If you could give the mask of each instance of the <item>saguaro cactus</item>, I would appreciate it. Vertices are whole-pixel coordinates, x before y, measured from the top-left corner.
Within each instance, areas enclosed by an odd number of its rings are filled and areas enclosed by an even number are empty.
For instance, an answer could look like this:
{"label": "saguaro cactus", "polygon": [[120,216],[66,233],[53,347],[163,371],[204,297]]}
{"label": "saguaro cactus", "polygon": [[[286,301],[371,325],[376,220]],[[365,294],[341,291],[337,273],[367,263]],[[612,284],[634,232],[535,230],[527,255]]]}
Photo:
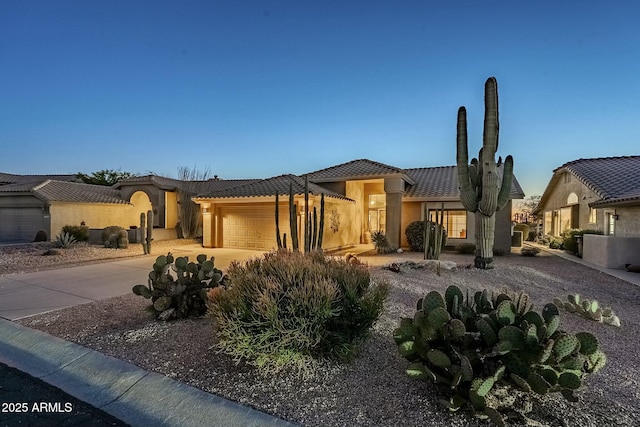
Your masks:
{"label": "saguaro cactus", "polygon": [[459,108],[457,120],[457,164],[461,202],[467,211],[475,213],[476,235],[475,267],[483,269],[492,268],[493,254],[493,248],[495,237],[495,213],[505,207],[509,200],[513,176],[513,159],[511,155],[505,158],[501,184],[499,181],[498,170],[501,160],[496,163],[495,156],[498,146],[498,130],[499,132],[497,81],[494,77],[490,77],[485,84],[485,108],[483,146],[480,150],[478,158],[473,158],[469,165],[468,159],[466,111],[464,106]]}
{"label": "saguaro cactus", "polygon": [[153,229],[154,215],[152,210],[147,211],[147,219],[146,242],[146,254],[151,254],[151,243],[153,240]]}

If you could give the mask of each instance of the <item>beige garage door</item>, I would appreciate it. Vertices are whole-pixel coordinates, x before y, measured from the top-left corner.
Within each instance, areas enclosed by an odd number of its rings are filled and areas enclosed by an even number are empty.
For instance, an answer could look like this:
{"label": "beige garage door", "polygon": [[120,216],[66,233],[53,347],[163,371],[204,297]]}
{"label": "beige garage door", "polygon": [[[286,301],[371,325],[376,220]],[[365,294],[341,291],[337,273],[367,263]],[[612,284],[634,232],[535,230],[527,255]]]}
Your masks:
{"label": "beige garage door", "polygon": [[[262,250],[267,251],[276,248],[275,214],[274,207],[262,207],[258,208],[252,207],[231,207],[221,209],[222,219],[223,247]],[[280,233],[286,232],[289,235],[288,209],[281,207],[280,212]]]}

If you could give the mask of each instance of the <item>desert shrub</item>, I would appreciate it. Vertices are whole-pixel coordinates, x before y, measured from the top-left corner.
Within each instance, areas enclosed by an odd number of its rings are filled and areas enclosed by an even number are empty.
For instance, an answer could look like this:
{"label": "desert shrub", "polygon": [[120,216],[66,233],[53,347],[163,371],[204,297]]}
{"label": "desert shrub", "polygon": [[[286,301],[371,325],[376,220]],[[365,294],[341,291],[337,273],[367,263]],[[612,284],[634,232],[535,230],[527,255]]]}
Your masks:
{"label": "desert shrub", "polygon": [[367,266],[335,258],[327,258],[316,252],[306,254],[283,250],[269,253],[260,258],[249,260],[242,264],[233,262],[227,271],[227,290],[212,292],[210,296],[210,312],[215,321],[219,348],[237,360],[244,360],[259,367],[266,372],[276,371],[287,366],[300,369],[304,372],[314,358],[329,357],[348,359],[355,353],[358,344],[368,333],[370,328],[381,313],[389,289],[386,283],[375,284],[372,280]]}
{"label": "desert shrub", "polygon": [[422,379],[435,384],[444,396],[443,402],[453,411],[469,405],[478,415],[492,419],[496,425],[505,425],[501,412],[520,418],[518,425],[533,425],[526,415],[535,403],[534,394],[545,395],[558,392],[571,401],[576,401],[575,391],[581,388],[589,374],[598,372],[606,363],[606,356],[600,348],[598,338],[589,332],[569,333],[559,329],[560,322],[559,309],[553,304],[546,304],[541,313],[534,311],[527,295],[523,292],[509,293],[506,289],[497,293],[485,291],[470,294],[453,285],[448,287],[443,295],[436,291],[431,291],[417,302],[417,311],[413,317],[401,319],[400,325],[393,333],[401,355],[411,362],[406,371],[409,376]]}
{"label": "desert shrub", "polygon": [[48,239],[47,232],[44,230],[39,230],[34,238],[34,242],[46,242]]}
{"label": "desert shrub", "polygon": [[533,257],[537,255],[540,251],[540,249],[535,247],[525,247],[521,249],[521,255],[524,256],[529,257]]}
{"label": "desert shrub", "polygon": [[455,251],[461,254],[475,254],[475,250],[476,250],[475,244],[469,243],[465,243],[458,245],[455,247]]}
{"label": "desert shrub", "polygon": [[56,245],[61,248],[65,248],[65,249],[70,247],[77,243],[77,241],[74,236],[67,232],[63,232],[56,236],[55,241]]}
{"label": "desert shrub", "polygon": [[578,254],[578,246],[576,236],[581,236],[585,234],[602,234],[602,232],[597,230],[585,229],[568,229],[563,232],[561,237],[562,239],[562,248],[574,254]]}
{"label": "desert shrub", "polygon": [[529,232],[526,238],[527,241],[536,241],[537,237],[537,235],[536,231],[529,231]]}
{"label": "desert shrub", "polygon": [[514,231],[521,231],[522,233],[522,238],[525,239],[528,237],[530,228],[529,227],[527,224],[523,223],[516,223],[514,227]]}
{"label": "desert shrub", "polygon": [[[425,228],[424,221],[415,221],[410,223],[405,230],[405,235],[409,244],[411,251],[424,252],[424,244]],[[444,229],[444,235],[442,240],[441,249],[442,250],[445,248],[447,240],[447,233]],[[433,227],[432,228],[432,237],[434,232]]]}
{"label": "desert shrub", "polygon": [[172,254],[168,253],[167,257],[163,255],[156,258],[148,277],[148,285],[137,285],[133,287],[133,293],[151,300],[152,304],[150,310],[161,320],[202,316],[207,312],[208,290],[224,285],[224,277],[221,270],[215,268],[213,257],[207,261],[206,255],[202,254],[197,256],[196,262],[190,262],[188,257],[179,257],[174,259]]}
{"label": "desert shrub", "polygon": [[371,238],[374,243],[377,253],[382,254],[390,253],[396,251],[391,246],[384,232],[380,231],[376,231],[371,234]]}
{"label": "desert shrub", "polygon": [[67,233],[74,237],[76,241],[81,242],[88,241],[89,237],[89,227],[82,225],[78,226],[74,225],[66,225],[62,227],[62,233]]}
{"label": "desert shrub", "polygon": [[129,243],[128,236],[128,232],[123,228],[119,226],[109,226],[104,228],[101,234],[101,236],[104,246],[108,248],[112,248],[116,249],[121,248],[127,248]]}
{"label": "desert shrub", "polygon": [[550,236],[549,237],[549,242],[548,244],[550,249],[562,249],[563,247],[563,243],[562,239]]}

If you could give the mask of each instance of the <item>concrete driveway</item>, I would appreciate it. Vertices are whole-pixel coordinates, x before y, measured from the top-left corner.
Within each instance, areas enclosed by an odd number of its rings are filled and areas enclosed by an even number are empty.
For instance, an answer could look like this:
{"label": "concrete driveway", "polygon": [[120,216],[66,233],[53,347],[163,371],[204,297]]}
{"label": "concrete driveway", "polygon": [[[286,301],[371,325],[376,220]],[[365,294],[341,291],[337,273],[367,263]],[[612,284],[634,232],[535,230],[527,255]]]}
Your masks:
{"label": "concrete driveway", "polygon": [[[135,284],[146,284],[148,274],[156,257],[162,253],[131,259],[117,260],[96,264],[30,273],[10,275],[0,277],[0,317],[9,320],[14,320],[67,307],[131,293]],[[200,252],[215,258],[215,266],[224,271],[233,260],[240,261],[260,256],[264,253],[257,251],[219,248],[207,249],[197,245],[176,246],[171,252],[176,256],[187,256],[193,261]]]}

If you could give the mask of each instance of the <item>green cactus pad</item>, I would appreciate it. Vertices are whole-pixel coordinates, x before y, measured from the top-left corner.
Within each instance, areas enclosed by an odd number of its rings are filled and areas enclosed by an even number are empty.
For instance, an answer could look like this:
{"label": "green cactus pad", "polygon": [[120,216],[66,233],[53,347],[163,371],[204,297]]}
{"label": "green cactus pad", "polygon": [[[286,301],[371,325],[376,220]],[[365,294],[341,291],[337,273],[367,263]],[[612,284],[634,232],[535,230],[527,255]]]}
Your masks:
{"label": "green cactus pad", "polygon": [[553,339],[550,339],[540,353],[537,361],[542,364],[547,362],[548,360],[551,356],[553,351],[553,347],[555,343]]}
{"label": "green cactus pad", "polygon": [[196,263],[190,262],[187,266],[187,271],[192,274],[198,274],[199,271],[198,266]]}
{"label": "green cactus pad", "polygon": [[527,377],[527,382],[535,393],[541,394],[543,395],[547,393],[552,386],[546,381],[544,377],[536,372],[531,371]]}
{"label": "green cactus pad", "polygon": [[458,296],[457,297],[458,304],[462,303],[464,299],[464,296],[460,288],[454,285],[450,285],[445,291],[445,295],[446,305],[449,312],[453,315],[454,297]]}
{"label": "green cactus pad", "polygon": [[153,305],[154,309],[158,312],[162,312],[168,309],[171,305],[172,300],[171,297],[165,296],[161,296],[155,301]]}
{"label": "green cactus pad", "polygon": [[465,336],[466,328],[464,324],[461,320],[457,319],[451,319],[448,325],[449,334],[452,339],[456,341],[461,339]]}
{"label": "green cactus pad", "polygon": [[422,304],[422,308],[426,314],[433,310],[437,308],[445,308],[446,310],[446,305],[444,299],[440,293],[436,291],[430,291],[423,299]]}
{"label": "green cactus pad", "polygon": [[497,335],[493,328],[490,325],[486,319],[482,318],[476,322],[476,326],[482,337],[488,346],[493,346],[497,341]]}
{"label": "green cactus pad", "polygon": [[428,323],[432,328],[436,329],[440,328],[451,319],[450,315],[444,307],[438,307],[428,312],[427,319],[428,319]]}
{"label": "green cactus pad", "polygon": [[545,321],[545,322],[549,323],[550,319],[554,316],[560,315],[558,307],[555,304],[549,303],[544,306],[544,307],[542,311],[542,316]]}
{"label": "green cactus pad", "polygon": [[527,382],[527,381],[522,378],[519,376],[513,373],[509,374],[509,378],[516,386],[516,387],[525,392],[531,392],[531,388]]}
{"label": "green cactus pad", "polygon": [[528,322],[529,325],[535,325],[539,331],[545,324],[545,322],[541,315],[534,311],[529,311],[523,315],[522,320]]}
{"label": "green cactus pad", "polygon": [[514,303],[510,300],[506,300],[501,302],[498,306],[496,310],[496,315],[499,322],[503,325],[510,325],[514,324],[516,317],[516,308]]}
{"label": "green cactus pad", "polygon": [[580,303],[580,298],[579,294],[569,294],[567,298],[570,303],[574,305],[579,305]]}
{"label": "green cactus pad", "polygon": [[508,341],[512,346],[512,350],[522,350],[525,345],[525,339],[523,331],[519,328],[514,326],[506,326],[501,328],[498,334],[499,340],[504,341]]}
{"label": "green cactus pad", "polygon": [[493,377],[487,378],[478,378],[472,381],[471,390],[475,392],[479,397],[485,397],[489,392],[494,385],[495,381]]}
{"label": "green cactus pad", "polygon": [[562,388],[561,393],[566,400],[570,402],[576,403],[579,401],[578,397],[574,394],[573,390],[569,389],[563,389]]}
{"label": "green cactus pad", "polygon": [[147,286],[143,285],[135,285],[132,290],[134,294],[141,296],[148,299],[151,298],[152,295],[150,290]]}
{"label": "green cactus pad", "polygon": [[577,310],[578,312],[578,306],[569,302],[565,302],[563,306],[569,313],[575,313]]}
{"label": "green cactus pad", "polygon": [[464,381],[471,381],[473,378],[474,374],[472,366],[469,360],[466,356],[462,356],[460,360],[461,361],[461,365],[462,379]]}
{"label": "green cactus pad", "polygon": [[564,388],[568,388],[574,390],[580,388],[582,384],[579,376],[574,373],[570,372],[564,372],[559,376],[558,381],[558,385]]}
{"label": "green cactus pad", "polygon": [[567,358],[560,363],[560,367],[571,370],[581,370],[585,367],[586,358],[583,354],[579,354],[576,356]]}
{"label": "green cactus pad", "polygon": [[517,375],[522,378],[527,378],[529,373],[529,364],[524,361],[514,352],[510,352],[502,357],[504,363],[509,372]]}
{"label": "green cactus pad", "polygon": [[578,340],[579,340],[580,344],[580,353],[586,355],[592,354],[598,350],[599,346],[599,342],[596,336],[588,332],[580,332],[575,335]]}
{"label": "green cactus pad", "polygon": [[[410,378],[416,379],[420,379],[428,377],[426,369],[421,363],[411,363],[407,369],[406,368],[406,372]],[[430,377],[429,379],[434,379],[434,377]]]}
{"label": "green cactus pad", "polygon": [[545,380],[548,383],[552,386],[556,385],[558,381],[558,376],[557,372],[553,369],[549,368],[545,368],[540,371],[540,374]]}
{"label": "green cactus pad", "polygon": [[607,358],[604,352],[598,350],[595,352],[587,356],[588,364],[588,372],[595,373],[602,369],[606,364]]}
{"label": "green cactus pad", "polygon": [[196,258],[197,262],[201,264],[205,262],[207,259],[206,255],[204,254],[199,254]]}
{"label": "green cactus pad", "polygon": [[206,272],[204,273],[209,273],[213,271],[214,267],[214,265],[212,261],[208,260],[202,263],[202,271]]}
{"label": "green cactus pad", "polygon": [[539,344],[539,340],[537,332],[537,328],[535,324],[532,324],[527,326],[524,332],[525,338],[525,343],[527,347],[533,348],[537,347]]}
{"label": "green cactus pad", "polygon": [[159,267],[164,267],[167,263],[167,256],[163,255],[161,255],[156,258],[155,265],[157,265]]}
{"label": "green cactus pad", "polygon": [[414,339],[418,332],[417,328],[414,325],[412,319],[406,318],[402,318],[399,327],[395,329],[393,337],[395,341],[398,345],[404,342],[409,341]]}
{"label": "green cactus pad", "polygon": [[469,393],[469,399],[471,402],[475,410],[481,411],[485,409],[486,407],[486,398],[482,396],[479,396],[475,391],[471,390]]}
{"label": "green cactus pad", "polygon": [[564,305],[564,303],[560,298],[554,297],[552,301],[554,305],[555,305],[559,308],[562,308]]}
{"label": "green cactus pad", "polygon": [[175,267],[179,270],[183,270],[184,272],[187,268],[188,262],[188,258],[184,257],[178,257],[175,261]]}
{"label": "green cactus pad", "polygon": [[548,322],[546,326],[545,335],[543,338],[549,338],[554,335],[554,333],[558,330],[560,323],[560,317],[559,315],[555,315],[550,317]]}
{"label": "green cactus pad", "polygon": [[561,360],[568,356],[578,349],[579,349],[580,343],[578,339],[573,335],[566,334],[559,337],[555,342],[553,349],[554,354],[557,360]]}
{"label": "green cactus pad", "polygon": [[492,354],[490,355],[504,355],[508,353],[514,349],[512,343],[508,341],[500,341],[494,346]]}
{"label": "green cactus pad", "polygon": [[490,407],[486,407],[484,410],[484,415],[486,415],[489,420],[497,427],[505,427],[506,425],[504,420],[502,416],[499,411],[495,409]]}
{"label": "green cactus pad", "polygon": [[449,357],[443,352],[436,349],[432,349],[427,352],[427,357],[428,361],[432,363],[435,366],[442,368],[447,368],[451,366],[451,361]]}
{"label": "green cactus pad", "polygon": [[400,344],[399,343],[398,349],[401,355],[406,358],[410,358],[416,354],[415,346],[414,341],[405,341]]}

